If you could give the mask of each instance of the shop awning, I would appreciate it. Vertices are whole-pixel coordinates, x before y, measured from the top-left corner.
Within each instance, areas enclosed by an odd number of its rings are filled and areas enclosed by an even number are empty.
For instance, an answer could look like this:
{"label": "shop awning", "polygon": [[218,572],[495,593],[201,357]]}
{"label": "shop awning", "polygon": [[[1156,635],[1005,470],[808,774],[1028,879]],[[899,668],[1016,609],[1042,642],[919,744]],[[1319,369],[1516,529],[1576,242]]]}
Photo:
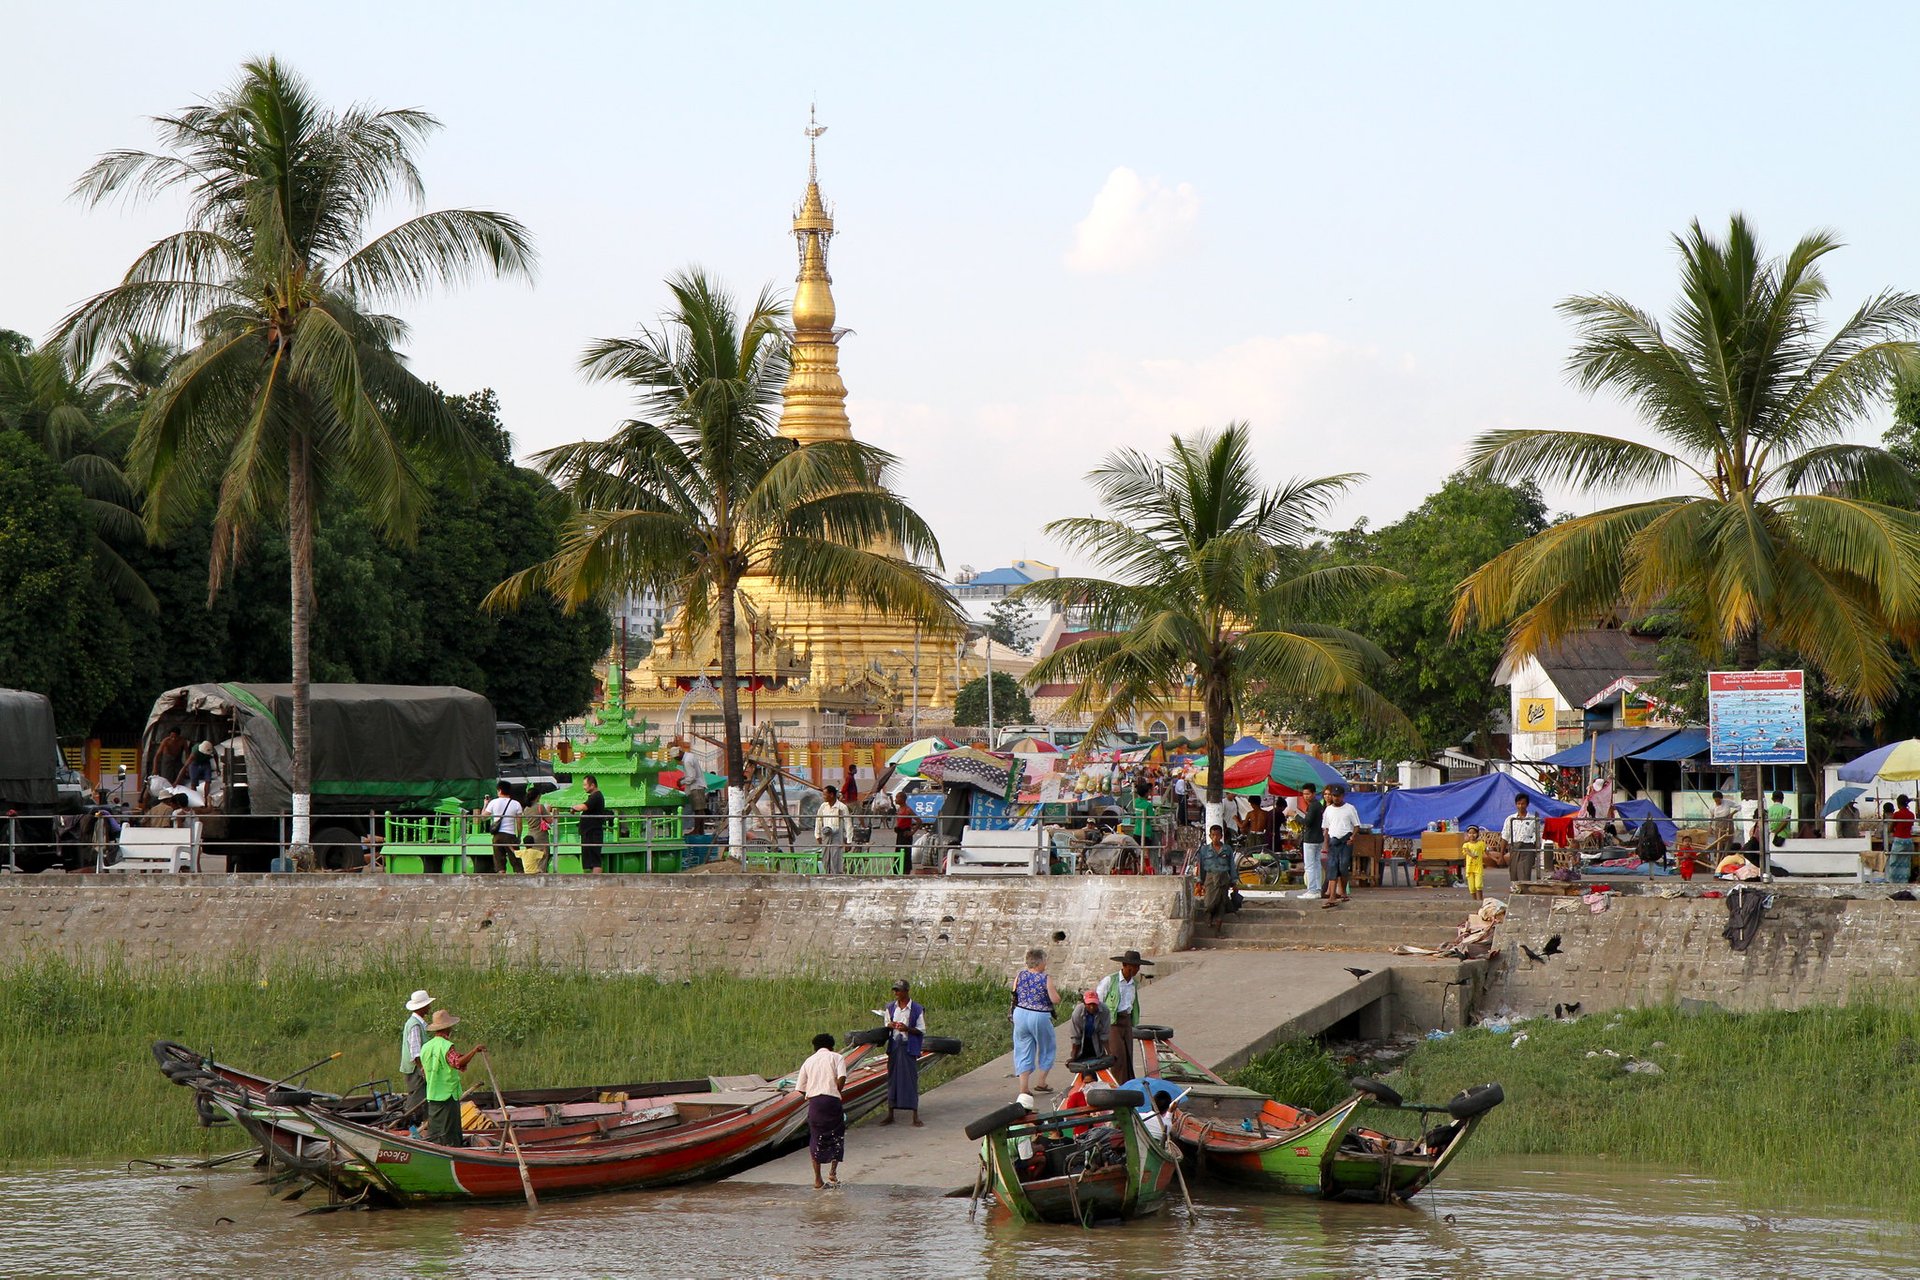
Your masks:
{"label": "shop awning", "polygon": [[1672,729],[1643,727],[1607,730],[1586,741],[1550,755],[1538,763],[1573,768],[1608,764],[1618,758],[1641,755],[1645,750],[1675,735]]}
{"label": "shop awning", "polygon": [[1631,758],[1650,761],[1679,761],[1707,755],[1709,751],[1709,732],[1703,728],[1690,728],[1677,731],[1663,741],[1628,753]]}

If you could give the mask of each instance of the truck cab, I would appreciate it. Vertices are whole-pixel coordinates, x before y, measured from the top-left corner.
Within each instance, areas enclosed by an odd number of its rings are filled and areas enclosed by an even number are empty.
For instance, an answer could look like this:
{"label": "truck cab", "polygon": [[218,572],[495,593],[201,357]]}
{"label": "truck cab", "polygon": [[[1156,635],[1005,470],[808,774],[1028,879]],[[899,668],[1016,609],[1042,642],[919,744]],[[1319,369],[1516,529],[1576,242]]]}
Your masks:
{"label": "truck cab", "polygon": [[557,778],[550,764],[540,759],[531,736],[524,726],[511,722],[496,722],[497,775],[499,780],[511,783],[522,798],[531,798],[559,788]]}

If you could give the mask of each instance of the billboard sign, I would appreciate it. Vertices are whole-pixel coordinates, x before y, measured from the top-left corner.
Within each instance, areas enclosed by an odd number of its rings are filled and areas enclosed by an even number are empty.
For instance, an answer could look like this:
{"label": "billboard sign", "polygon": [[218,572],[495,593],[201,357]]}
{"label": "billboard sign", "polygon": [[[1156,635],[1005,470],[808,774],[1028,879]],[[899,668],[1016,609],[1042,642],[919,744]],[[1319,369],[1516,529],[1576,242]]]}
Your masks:
{"label": "billboard sign", "polygon": [[1771,764],[1805,764],[1807,755],[1804,671],[1779,671],[1710,672],[1708,678],[1709,746],[1711,763],[1718,765]]}
{"label": "billboard sign", "polygon": [[1516,731],[1525,733],[1552,732],[1556,727],[1555,703],[1552,698],[1523,697],[1517,700]]}

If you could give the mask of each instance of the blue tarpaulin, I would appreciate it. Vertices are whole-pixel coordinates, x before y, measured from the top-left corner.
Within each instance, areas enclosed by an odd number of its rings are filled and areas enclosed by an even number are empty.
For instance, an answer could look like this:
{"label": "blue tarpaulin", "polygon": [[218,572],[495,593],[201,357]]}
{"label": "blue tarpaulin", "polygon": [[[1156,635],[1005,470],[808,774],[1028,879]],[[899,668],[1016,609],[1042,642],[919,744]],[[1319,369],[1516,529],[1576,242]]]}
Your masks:
{"label": "blue tarpaulin", "polygon": [[1614,803],[1614,812],[1620,817],[1628,820],[1636,832],[1641,822],[1653,820],[1663,840],[1670,846],[1674,843],[1677,832],[1677,824],[1650,800],[1621,800]]}
{"label": "blue tarpaulin", "polygon": [[1664,740],[1650,746],[1628,752],[1629,758],[1651,761],[1679,761],[1707,755],[1709,751],[1709,734],[1705,728],[1681,729]]}
{"label": "blue tarpaulin", "polygon": [[1349,797],[1368,826],[1390,837],[1415,837],[1433,822],[1442,820],[1462,826],[1479,825],[1498,833],[1505,818],[1514,812],[1513,797],[1522,792],[1530,797],[1532,810],[1541,817],[1557,817],[1574,811],[1574,805],[1552,799],[1506,774],[1495,773],[1435,787],[1353,794]]}
{"label": "blue tarpaulin", "polygon": [[1545,758],[1541,763],[1563,767],[1584,767],[1590,765],[1607,765],[1617,758],[1635,756],[1676,735],[1672,729],[1643,727],[1607,730],[1586,741],[1564,749]]}

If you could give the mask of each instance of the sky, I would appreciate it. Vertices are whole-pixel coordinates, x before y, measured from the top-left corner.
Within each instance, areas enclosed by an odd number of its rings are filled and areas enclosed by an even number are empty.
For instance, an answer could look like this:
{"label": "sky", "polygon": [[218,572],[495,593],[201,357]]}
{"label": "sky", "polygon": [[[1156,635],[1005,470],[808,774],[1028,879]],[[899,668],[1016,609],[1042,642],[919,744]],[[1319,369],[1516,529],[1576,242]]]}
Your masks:
{"label": "sky", "polygon": [[[181,220],[176,204],[81,206],[67,193],[101,152],[153,142],[147,121],[221,90],[248,56],[278,55],[330,102],[425,107],[446,126],[421,152],[428,206],[502,209],[530,226],[542,257],[535,283],[482,281],[404,308],[413,367],[452,392],[494,387],[519,453],[611,432],[628,410],[619,388],[583,383],[574,366],[584,345],[658,319],[670,273],[698,264],[744,295],[792,282],[796,261],[788,224],[805,183],[807,107],[818,102],[820,180],[839,224],[831,261],[855,433],[898,456],[896,484],[934,525],[949,570],[1031,557],[1087,568],[1043,532],[1047,521],[1097,509],[1082,476],[1107,453],[1241,420],[1251,423],[1266,480],[1361,471],[1328,524],[1394,521],[1460,465],[1469,439],[1493,426],[1540,426],[1639,434],[1629,407],[1572,388],[1563,369],[1572,333],[1554,305],[1571,294],[1611,292],[1663,312],[1677,287],[1672,235],[1744,210],[1776,252],[1816,228],[1836,230],[1849,246],[1827,260],[1836,316],[1879,288],[1920,288],[1920,171],[1906,157],[1919,9],[1892,5],[1078,4],[626,4],[34,5],[1,0],[0,101],[9,120],[0,230],[0,324],[39,337]],[[1556,511],[1603,505],[1549,486]]]}

